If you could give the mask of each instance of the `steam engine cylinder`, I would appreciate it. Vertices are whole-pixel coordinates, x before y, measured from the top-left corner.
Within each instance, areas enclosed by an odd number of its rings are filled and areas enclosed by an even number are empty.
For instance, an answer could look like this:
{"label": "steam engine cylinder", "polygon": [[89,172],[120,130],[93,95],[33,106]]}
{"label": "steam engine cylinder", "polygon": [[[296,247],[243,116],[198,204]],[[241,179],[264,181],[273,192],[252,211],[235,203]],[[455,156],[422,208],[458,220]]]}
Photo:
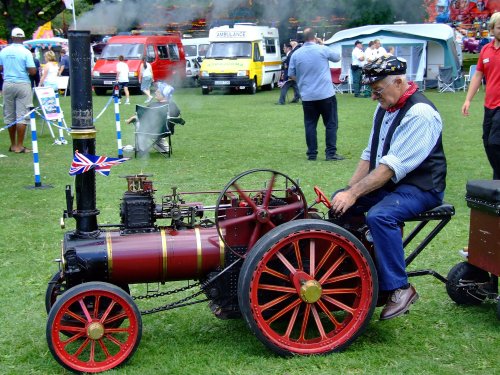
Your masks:
{"label": "steam engine cylinder", "polygon": [[126,284],[180,280],[198,279],[219,268],[224,266],[224,243],[220,240],[216,228],[197,228],[178,231],[167,227],[163,227],[156,231],[148,233],[137,233],[125,235],[117,230],[101,232],[97,238],[82,239],[77,237],[72,233],[67,233],[64,240],[63,249],[63,270],[70,284],[92,281],[104,281],[119,285]]}

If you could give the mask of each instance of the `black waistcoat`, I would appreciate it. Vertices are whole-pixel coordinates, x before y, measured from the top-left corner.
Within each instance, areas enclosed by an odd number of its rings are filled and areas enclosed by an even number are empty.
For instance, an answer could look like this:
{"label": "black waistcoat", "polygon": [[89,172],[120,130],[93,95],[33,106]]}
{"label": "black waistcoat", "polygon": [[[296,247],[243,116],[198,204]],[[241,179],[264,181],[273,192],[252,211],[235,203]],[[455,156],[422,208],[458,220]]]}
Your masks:
{"label": "black waistcoat", "polygon": [[[447,171],[446,160],[442,144],[442,135],[440,135],[435,145],[425,160],[414,170],[405,176],[398,184],[409,184],[414,185],[425,191],[434,189],[440,192],[444,191],[446,184],[445,180]],[[390,146],[391,140],[396,129],[400,125],[401,121],[410,108],[417,103],[425,103],[436,109],[434,105],[419,91],[410,96],[405,104],[399,111],[389,129],[382,150],[382,157],[388,154]],[[375,117],[373,138],[372,140],[370,158],[370,171],[375,169],[377,152],[382,121],[386,111],[380,107]],[[390,180],[385,187],[390,189],[394,187],[394,183]]]}

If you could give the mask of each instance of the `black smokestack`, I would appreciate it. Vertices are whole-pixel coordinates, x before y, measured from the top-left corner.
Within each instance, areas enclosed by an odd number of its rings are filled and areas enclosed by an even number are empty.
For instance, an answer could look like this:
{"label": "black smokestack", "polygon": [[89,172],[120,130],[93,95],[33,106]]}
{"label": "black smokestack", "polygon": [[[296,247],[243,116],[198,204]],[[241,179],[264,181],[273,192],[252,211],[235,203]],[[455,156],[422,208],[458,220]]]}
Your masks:
{"label": "black smokestack", "polygon": [[[90,31],[72,30],[68,32],[70,60],[71,113],[72,123],[73,153],[77,150],[82,153],[95,155],[95,141],[96,133],[93,121],[91,75]],[[76,235],[83,237],[88,237],[98,234],[97,217],[99,212],[96,208],[95,170],[91,169],[87,172],[75,176],[76,211],[72,212],[76,222]]]}

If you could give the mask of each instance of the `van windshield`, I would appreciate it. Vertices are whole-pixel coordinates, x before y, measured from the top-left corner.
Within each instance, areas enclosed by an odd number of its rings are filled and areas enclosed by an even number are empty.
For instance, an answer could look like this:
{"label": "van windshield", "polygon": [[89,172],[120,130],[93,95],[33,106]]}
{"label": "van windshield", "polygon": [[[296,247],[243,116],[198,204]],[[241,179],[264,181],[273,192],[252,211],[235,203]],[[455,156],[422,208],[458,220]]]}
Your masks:
{"label": "van windshield", "polygon": [[188,57],[197,56],[197,46],[195,45],[184,45],[185,56]]}
{"label": "van windshield", "polygon": [[207,52],[206,57],[209,58],[236,58],[240,57],[245,58],[251,58],[252,50],[250,42],[218,42],[216,43],[211,43]]}
{"label": "van windshield", "polygon": [[120,55],[124,56],[125,60],[142,59],[143,54],[144,50],[144,44],[129,44],[113,43],[111,44],[107,44],[103,50],[100,58],[112,60],[117,59]]}

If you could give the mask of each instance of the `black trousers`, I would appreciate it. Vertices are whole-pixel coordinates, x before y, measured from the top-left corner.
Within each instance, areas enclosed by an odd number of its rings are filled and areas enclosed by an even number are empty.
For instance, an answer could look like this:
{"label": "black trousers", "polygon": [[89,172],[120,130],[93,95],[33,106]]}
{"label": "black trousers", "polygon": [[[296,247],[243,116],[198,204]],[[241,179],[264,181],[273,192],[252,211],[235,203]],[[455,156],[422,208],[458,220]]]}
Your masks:
{"label": "black trousers", "polygon": [[487,157],[493,170],[493,179],[500,180],[500,107],[490,109],[485,107],[483,126],[483,143]]}

